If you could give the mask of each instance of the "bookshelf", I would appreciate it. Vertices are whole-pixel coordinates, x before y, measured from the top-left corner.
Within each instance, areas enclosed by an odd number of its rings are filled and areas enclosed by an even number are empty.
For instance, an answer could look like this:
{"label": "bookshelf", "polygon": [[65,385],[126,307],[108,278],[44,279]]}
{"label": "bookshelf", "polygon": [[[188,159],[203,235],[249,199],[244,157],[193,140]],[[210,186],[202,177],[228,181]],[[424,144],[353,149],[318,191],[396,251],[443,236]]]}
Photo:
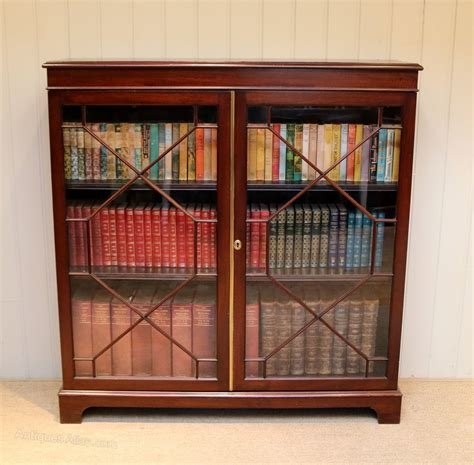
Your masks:
{"label": "bookshelf", "polygon": [[406,260],[416,97],[419,65],[393,62],[201,62],[47,61],[55,239],[63,381],[59,396],[60,422],[79,423],[88,407],[226,408],[310,408],[361,407],[374,409],[380,423],[398,423],[402,398],[397,384]]}

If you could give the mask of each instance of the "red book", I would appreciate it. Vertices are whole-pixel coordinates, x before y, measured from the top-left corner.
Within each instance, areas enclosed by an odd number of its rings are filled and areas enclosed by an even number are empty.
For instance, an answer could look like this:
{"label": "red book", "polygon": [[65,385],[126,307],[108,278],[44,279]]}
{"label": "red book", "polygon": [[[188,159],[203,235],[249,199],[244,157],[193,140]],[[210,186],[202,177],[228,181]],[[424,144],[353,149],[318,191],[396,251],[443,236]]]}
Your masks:
{"label": "red book", "polygon": [[[106,347],[111,341],[111,327],[110,308],[111,296],[106,290],[100,290],[95,295],[92,304],[92,349],[94,354],[96,354]],[[97,358],[95,363],[96,369],[96,376],[107,376],[112,375],[112,361],[111,350],[109,349]]]}
{"label": "red book", "polygon": [[103,255],[102,260],[104,266],[111,266],[111,253],[110,232],[109,211],[107,207],[101,210],[99,214],[100,216],[100,220],[102,243],[102,249]]}
{"label": "red book", "polygon": [[127,266],[134,267],[136,262],[135,243],[134,220],[134,211],[133,206],[129,206],[125,208],[126,230]]}
{"label": "red book", "polygon": [[[346,177],[347,181],[354,181],[355,159],[355,153],[351,153],[347,158],[347,166]],[[355,148],[356,142],[356,124],[348,124],[348,153]]]}
{"label": "red book", "polygon": [[[142,320],[132,331],[132,372],[134,376],[150,376],[152,372],[151,339],[151,326],[146,320]],[[150,311],[155,288],[153,284],[147,283],[140,286],[133,300],[133,305],[142,315]],[[132,323],[136,322],[139,318],[137,314],[133,311],[132,316]]]}
{"label": "red book", "polygon": [[169,214],[169,219],[168,217],[169,225],[169,238],[170,260],[170,267],[175,268],[177,267],[177,242],[176,213],[176,208],[171,206],[170,205]]}
{"label": "red book", "polygon": [[[217,223],[209,223],[209,240],[210,246],[209,244],[210,250],[210,268],[215,271],[217,268],[217,255],[216,257],[217,249]],[[217,219],[217,212],[215,207],[210,207],[210,219]]]}
{"label": "red book", "polygon": [[[74,267],[78,266],[77,253],[78,241],[76,235],[76,222],[67,222],[68,232],[69,256],[70,267]],[[67,218],[75,218],[75,209],[73,204],[69,204],[67,207]]]}
{"label": "red book", "polygon": [[[202,227],[201,244],[201,264],[203,270],[208,270],[210,267],[210,223],[206,222],[201,223]],[[201,219],[206,220],[210,218],[210,208],[209,204],[203,204],[201,212]]]}
{"label": "red book", "polygon": [[[89,227],[89,221],[82,223],[84,231],[85,240],[84,241],[85,247],[84,251],[85,257],[85,265],[88,263],[89,257],[92,261],[93,257],[93,253],[91,237]],[[82,218],[89,218],[92,213],[92,207],[90,203],[85,203],[82,208]],[[88,253],[88,247],[90,250],[90,256]]]}
{"label": "red book", "polygon": [[[260,224],[257,222],[251,222],[250,225],[250,267],[253,271],[257,271],[259,267],[260,236]],[[258,205],[252,203],[250,214],[251,219],[257,219],[260,217],[260,213]]]}
{"label": "red book", "polygon": [[[193,296],[193,289],[186,287],[180,291],[174,299],[171,306],[172,318],[171,316],[172,334],[173,339],[179,343],[190,352],[192,352],[192,318]],[[189,377],[193,376],[193,362],[190,356],[179,347],[173,343],[172,352],[172,377]]]}
{"label": "red book", "polygon": [[[199,222],[196,222],[197,231],[196,236],[196,244],[197,264],[197,268],[199,272],[202,268],[202,240],[203,232],[202,228],[203,224]],[[202,207],[200,204],[196,204],[194,212],[194,217],[200,220]]]}
{"label": "red book", "polygon": [[151,211],[151,224],[152,246],[152,263],[153,267],[162,267],[161,248],[161,210],[159,205],[154,205]]}
{"label": "red book", "polygon": [[134,236],[135,246],[135,267],[145,267],[145,244],[144,221],[144,205],[139,205],[134,208],[133,212],[134,230],[135,238]]}
{"label": "red book", "polygon": [[[163,376],[167,377],[171,376],[171,341],[153,327],[151,330],[152,372],[153,376]],[[161,329],[168,335],[171,335],[171,330],[170,299],[163,303],[151,314],[150,319]],[[152,306],[154,307],[161,302],[164,297],[170,292],[171,287],[161,282],[153,299]]]}
{"label": "red book", "polygon": [[251,207],[247,206],[246,215],[247,220],[246,222],[246,269],[249,270],[250,268],[250,252],[251,246],[250,248],[251,242],[251,224],[248,220],[249,220],[251,216],[250,208]]}
{"label": "red book", "polygon": [[152,205],[148,204],[144,210],[144,232],[145,254],[145,265],[148,269],[153,266],[153,248],[152,225],[152,221],[151,217]]}
{"label": "red book", "polygon": [[[194,241],[194,235],[195,221],[190,217],[186,215],[185,217],[186,225],[186,267],[190,269],[194,268],[194,254],[195,250]],[[195,204],[191,204],[186,208],[191,215],[195,216]]]}
{"label": "red book", "polygon": [[[89,358],[93,356],[92,347],[92,331],[91,318],[92,304],[90,291],[80,288],[74,292],[72,300],[72,316],[73,336],[74,358]],[[88,361],[75,361],[75,376],[93,376],[92,366],[92,362]]]}
{"label": "red book", "polygon": [[[101,223],[100,212],[94,216],[91,221],[92,235],[91,241],[92,251],[92,266],[103,266],[103,251],[101,231]],[[92,207],[92,212],[96,212],[98,208],[98,203]]]}
{"label": "red book", "polygon": [[[266,270],[267,254],[267,231],[268,223],[263,223],[263,222],[259,224],[260,228],[260,244],[259,249],[260,247],[259,260],[259,270],[263,272],[267,271]],[[260,219],[267,219],[270,215],[270,213],[267,206],[261,203],[260,208]]]}
{"label": "red book", "polygon": [[[246,309],[246,317],[245,356],[246,359],[255,359],[259,358],[259,327],[260,315],[258,289],[251,285],[248,289]],[[259,377],[259,362],[246,362],[246,366],[245,377]]]}
{"label": "red book", "polygon": [[125,204],[117,205],[116,212],[116,228],[117,250],[117,254],[118,266],[125,267],[127,266],[127,238],[126,213]]}
{"label": "red book", "polygon": [[[87,263],[86,260],[86,222],[79,221],[81,222],[74,222],[75,228],[76,243],[77,245],[76,250],[76,254],[77,266],[85,267]],[[83,218],[82,204],[76,204],[74,207],[74,218]]]}
{"label": "red book", "polygon": [[[131,332],[129,332],[112,346],[112,374],[115,376],[132,376],[132,359]],[[131,326],[131,316],[132,310],[120,300],[114,298],[111,303],[111,335],[113,340],[119,336]],[[129,284],[125,284],[118,289],[118,293],[128,300],[133,296],[133,287]]]}
{"label": "red book", "polygon": [[177,264],[178,268],[186,268],[186,253],[187,249],[186,244],[186,218],[187,216],[182,210],[178,209],[176,211],[176,230],[177,252]]}
{"label": "red book", "polygon": [[[280,155],[280,139],[275,135],[273,135],[272,144],[272,181],[279,181],[279,165],[280,159],[279,161]],[[280,124],[273,124],[273,129],[278,133],[280,133]]]}
{"label": "red book", "polygon": [[[207,358],[216,358],[216,325],[215,288],[211,286],[206,286],[202,285],[197,287],[192,309],[193,323],[193,339],[192,337],[193,348],[192,352],[198,359]],[[199,378],[216,377],[216,362],[199,362]]]}
{"label": "red book", "polygon": [[108,208],[109,214],[109,232],[110,244],[111,266],[118,266],[118,244],[117,237],[116,214],[116,210],[114,206]]}
{"label": "red book", "polygon": [[169,205],[163,205],[161,208],[161,262],[163,267],[170,267],[170,239],[169,216]]}
{"label": "red book", "polygon": [[195,132],[195,139],[196,161],[196,181],[204,181],[204,128],[198,128]]}

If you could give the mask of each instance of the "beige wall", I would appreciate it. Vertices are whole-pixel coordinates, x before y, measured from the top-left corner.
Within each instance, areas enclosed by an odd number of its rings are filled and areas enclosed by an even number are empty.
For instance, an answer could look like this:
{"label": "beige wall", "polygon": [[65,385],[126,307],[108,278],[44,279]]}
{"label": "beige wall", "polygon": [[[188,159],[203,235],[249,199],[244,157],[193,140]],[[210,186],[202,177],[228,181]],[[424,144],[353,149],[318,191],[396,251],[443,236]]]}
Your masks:
{"label": "beige wall", "polygon": [[0,298],[2,303],[1,334],[1,374],[6,377],[58,377],[60,370],[52,223],[48,127],[44,70],[40,64],[49,59],[70,58],[150,57],[155,58],[296,58],[395,59],[420,62],[426,69],[421,73],[405,311],[401,364],[401,376],[436,377],[467,377],[472,375],[472,278],[471,273],[472,159],[472,4],[467,1],[396,0],[364,1],[255,0],[113,1],[59,1],[4,1],[0,9],[1,80],[1,231],[2,257]]}

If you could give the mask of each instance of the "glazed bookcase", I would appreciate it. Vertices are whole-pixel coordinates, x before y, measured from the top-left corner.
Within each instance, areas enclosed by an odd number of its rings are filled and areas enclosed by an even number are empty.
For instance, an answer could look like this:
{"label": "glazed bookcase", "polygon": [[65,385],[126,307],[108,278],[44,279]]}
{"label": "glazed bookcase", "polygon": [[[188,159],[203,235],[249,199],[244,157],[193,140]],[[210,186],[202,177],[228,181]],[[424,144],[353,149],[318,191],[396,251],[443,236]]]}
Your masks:
{"label": "glazed bookcase", "polygon": [[[401,395],[397,384],[405,278],[417,86],[419,65],[393,62],[221,62],[57,61],[47,63],[56,257],[63,380],[59,394],[60,422],[77,424],[88,407],[227,408],[372,408],[381,424],[400,422]],[[376,142],[391,133],[390,167],[378,178],[352,172],[364,153],[371,164],[381,152]],[[330,127],[335,154],[315,144]],[[361,129],[355,142],[343,135],[340,143],[333,142],[352,127]],[[141,215],[157,215],[153,232]],[[204,166],[190,166],[190,159],[199,164],[198,150],[206,157]],[[333,219],[310,227],[325,212]],[[130,214],[132,227],[119,221],[121,214]],[[293,219],[307,211],[309,220]],[[315,256],[307,248],[314,244]]]}

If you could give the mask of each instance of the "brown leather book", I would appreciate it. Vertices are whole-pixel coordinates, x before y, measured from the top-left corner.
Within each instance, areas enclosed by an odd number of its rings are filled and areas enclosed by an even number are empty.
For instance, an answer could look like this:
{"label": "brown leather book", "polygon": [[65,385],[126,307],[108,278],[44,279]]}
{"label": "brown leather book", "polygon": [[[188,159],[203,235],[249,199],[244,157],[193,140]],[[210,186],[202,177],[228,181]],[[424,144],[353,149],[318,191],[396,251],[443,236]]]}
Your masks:
{"label": "brown leather book", "polygon": [[[192,352],[192,320],[193,298],[194,290],[189,287],[184,287],[176,296],[173,300],[171,307],[171,315],[172,335],[173,339],[179,343],[190,352]],[[172,377],[189,377],[193,376],[194,363],[191,357],[179,347],[173,343],[172,352]]]}
{"label": "brown leather book", "polygon": [[[318,353],[316,349],[317,346],[318,332],[322,322],[317,321],[304,331],[305,343],[305,374],[313,376],[317,374],[317,365]],[[320,311],[319,290],[315,285],[308,287],[305,291],[305,301],[310,308],[318,315]],[[308,322],[315,317],[310,312],[306,312],[306,322]]]}
{"label": "brown leather book", "polygon": [[[143,320],[132,330],[132,372],[134,376],[151,376],[152,372],[151,337],[151,326],[147,321]],[[132,302],[133,306],[143,314],[150,310],[155,290],[155,285],[151,283],[142,283],[137,292]],[[132,323],[138,320],[138,316],[134,311],[132,314]]]}
{"label": "brown leather book", "polygon": [[[363,314],[363,302],[361,298],[355,296],[350,302],[349,318],[348,323],[347,340],[352,343],[355,347],[360,348],[361,344],[361,330]],[[356,352],[352,348],[348,347],[347,349],[346,372],[349,375],[356,375],[360,374],[360,369],[362,357]]]}
{"label": "brown leather book", "polygon": [[[255,359],[259,357],[259,345],[260,315],[259,295],[258,288],[252,284],[247,290],[246,317],[245,355],[245,359]],[[260,364],[257,362],[246,362],[245,377],[257,377],[261,375],[259,368]]]}
{"label": "brown leather book", "polygon": [[[333,332],[326,327],[323,323],[319,322],[320,326],[318,330],[318,341],[317,345],[318,359],[317,363],[318,369],[318,374],[325,376],[330,375],[332,371],[332,361],[333,341],[334,337]],[[334,301],[334,294],[329,291],[324,291],[321,296],[321,313]],[[334,320],[334,309],[332,309],[322,317],[323,319],[328,325],[333,326]]]}
{"label": "brown leather book", "polygon": [[[91,324],[92,294],[90,289],[80,287],[73,293],[72,304],[73,343],[74,358],[92,357],[92,328]],[[93,376],[92,366],[92,362],[86,361],[75,361],[75,376]]]}
{"label": "brown leather book", "polygon": [[[216,290],[214,286],[208,285],[198,285],[194,296],[193,305],[193,319],[192,352],[198,359],[209,358],[216,358]],[[216,377],[216,362],[199,362],[199,378],[203,378]]]}
{"label": "brown leather book", "polygon": [[[260,353],[261,357],[264,357],[270,353],[276,346],[277,339],[276,328],[276,315],[273,289],[263,286],[260,293],[260,325],[261,331],[260,335],[261,339],[260,344]],[[273,355],[266,363],[266,376],[274,376],[276,373],[276,359]]]}
{"label": "brown leather book", "polygon": [[[296,376],[300,376],[304,375],[305,357],[305,337],[303,332],[291,342],[290,369],[290,374]],[[291,298],[291,334],[294,334],[304,326],[306,319],[306,309]],[[295,288],[296,295],[303,296],[303,288]]]}
{"label": "brown leather book", "polygon": [[[361,331],[361,343],[360,350],[370,358],[374,356],[376,352],[376,345],[377,327],[379,308],[379,299],[365,297],[363,301],[363,313]],[[369,363],[369,367],[368,374],[373,374],[375,368],[374,363]],[[365,374],[365,359],[361,359],[361,373]]]}
{"label": "brown leather book", "polygon": [[[129,332],[112,346],[112,374],[115,376],[132,376],[132,339],[131,332]],[[116,338],[131,326],[132,322],[132,310],[119,299],[113,298],[111,304],[111,329],[112,341]],[[130,283],[125,283],[118,288],[118,293],[131,303],[135,291],[134,286]]]}
{"label": "brown leather book", "polygon": [[[332,366],[332,374],[337,375],[344,375],[346,367],[347,345],[343,340],[336,336],[334,336]],[[334,313],[334,327],[342,336],[347,337],[349,309],[350,304],[349,301],[342,301],[332,310]]]}
{"label": "brown leather book", "polygon": [[[171,377],[171,341],[152,326],[151,331],[152,372],[152,376]],[[168,335],[171,336],[170,299],[164,302],[152,313],[150,317],[153,322]],[[153,307],[159,304],[167,294],[171,291],[172,287],[166,283],[160,282],[152,302]]]}
{"label": "brown leather book", "polygon": [[[100,289],[94,296],[92,304],[92,346],[94,356],[111,342],[111,322],[110,313],[111,295],[108,291]],[[112,375],[112,353],[110,348],[97,358],[95,363],[96,369],[96,376],[108,376]]]}

